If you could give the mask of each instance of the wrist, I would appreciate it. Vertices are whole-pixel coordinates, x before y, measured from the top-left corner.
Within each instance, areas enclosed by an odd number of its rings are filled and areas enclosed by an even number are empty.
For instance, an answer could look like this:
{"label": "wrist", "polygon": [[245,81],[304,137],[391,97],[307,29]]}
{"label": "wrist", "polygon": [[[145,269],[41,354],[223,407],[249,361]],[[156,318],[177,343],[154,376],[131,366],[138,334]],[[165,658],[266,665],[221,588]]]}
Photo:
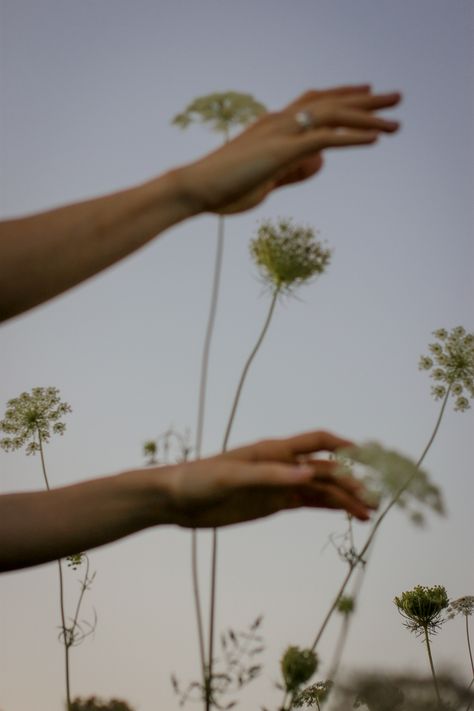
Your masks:
{"label": "wrist", "polygon": [[169,199],[173,201],[181,215],[180,219],[183,220],[197,215],[203,212],[205,208],[202,198],[199,194],[190,166],[185,165],[169,171],[157,179],[160,191],[164,190],[169,194]]}
{"label": "wrist", "polygon": [[172,511],[172,500],[170,478],[170,467],[153,467],[127,471],[117,475],[117,481],[126,498],[131,519],[132,527],[138,530],[158,525],[168,525],[173,523]]}

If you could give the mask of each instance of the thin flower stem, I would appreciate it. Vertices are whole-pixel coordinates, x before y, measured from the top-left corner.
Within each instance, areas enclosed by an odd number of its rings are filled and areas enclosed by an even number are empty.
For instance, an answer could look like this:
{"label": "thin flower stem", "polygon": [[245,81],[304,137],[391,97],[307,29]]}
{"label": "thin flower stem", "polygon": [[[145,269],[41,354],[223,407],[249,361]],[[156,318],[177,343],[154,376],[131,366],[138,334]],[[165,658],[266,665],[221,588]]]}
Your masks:
{"label": "thin flower stem", "polygon": [[200,660],[203,685],[206,679],[205,662],[204,636],[202,616],[202,610],[199,587],[198,574],[198,558],[197,533],[196,529],[192,529],[192,541],[191,560],[192,572],[193,592],[197,625]]}
{"label": "thin flower stem", "polygon": [[[226,451],[231,431],[234,421],[242,390],[250,367],[264,339],[267,332],[273,315],[280,290],[276,288],[273,294],[267,316],[259,336],[243,368],[234,398],[223,441],[222,452]],[[210,699],[212,682],[213,657],[216,596],[217,562],[217,550],[218,540],[217,531],[214,527],[212,537],[211,589],[210,611],[209,620],[209,650],[207,670],[209,681],[208,693],[206,695],[206,711],[210,710]]]}
{"label": "thin flower stem", "polygon": [[314,652],[324,632],[331,617],[337,606],[338,602],[340,598],[343,594],[348,583],[357,564],[351,562],[349,565],[349,569],[327,613],[315,638],[311,647],[312,652],[313,650]]}
{"label": "thin flower stem", "polygon": [[424,628],[425,642],[427,651],[429,659],[429,662],[434,684],[439,706],[441,709],[442,705],[442,702],[439,690],[438,683],[434,667],[430,644],[429,639],[428,629],[426,627]]}
{"label": "thin flower stem", "polygon": [[[196,460],[201,457],[205,412],[208,372],[210,350],[215,323],[219,293],[222,268],[224,241],[224,216],[218,216],[218,232],[210,306],[202,357],[199,389],[195,452]],[[202,678],[203,686],[207,689],[207,678],[205,660],[205,651],[202,609],[199,586],[198,563],[198,539],[197,530],[193,528],[192,535],[191,566],[192,570],[193,592],[198,633],[198,639]],[[224,143],[229,142],[229,133],[226,129]],[[206,699],[208,694],[206,690]]]}
{"label": "thin flower stem", "polygon": [[[69,643],[66,623],[64,601],[64,591],[63,574],[61,560],[57,560],[59,579],[59,587],[60,609],[62,632],[65,651],[65,678],[66,688],[67,710],[70,711],[71,707],[70,680]],[[43,475],[47,490],[50,491],[50,487],[46,468],[43,445],[41,434],[38,429],[38,438],[41,462]]]}
{"label": "thin flower stem", "polygon": [[[384,519],[397,502],[400,497],[409,486],[413,480],[415,474],[408,478],[406,482],[399,488],[376,521],[367,539],[358,556],[358,562],[362,561],[372,542],[379,527]],[[358,563],[351,563],[349,570],[317,634],[312,646],[313,651],[314,651],[337,605],[338,600],[343,594],[347,586]],[[451,390],[451,386],[449,386],[443,401],[434,429],[428,442],[422,454],[416,464],[416,468],[420,467],[430,448],[433,443],[439,429],[445,410]]]}
{"label": "thin flower stem", "polygon": [[466,629],[466,633],[468,648],[471,666],[472,672],[474,678],[474,664],[470,639],[468,620],[468,616],[466,615],[465,614]]}
{"label": "thin flower stem", "polygon": [[[224,239],[224,218],[220,216],[218,222],[218,232],[211,300],[202,358],[201,367],[195,449],[197,460],[201,456],[205,411],[205,407],[210,349],[214,328],[216,316],[222,266]],[[198,635],[201,669],[203,684],[206,685],[206,676],[204,633],[201,602],[200,598],[198,568],[198,539],[197,529],[192,530],[192,569],[193,589]]]}
{"label": "thin flower stem", "polygon": [[223,216],[219,216],[218,221],[218,230],[214,269],[212,289],[210,306],[201,363],[197,421],[196,432],[196,443],[195,448],[196,458],[199,459],[201,455],[204,423],[208,373],[210,350],[215,323],[219,293],[222,267],[224,242],[224,220]]}
{"label": "thin flower stem", "polygon": [[244,383],[250,367],[264,339],[270,324],[280,290],[276,288],[273,294],[269,310],[263,327],[259,337],[244,366],[237,388],[227,426],[223,442],[222,451],[225,452],[227,448],[229,438],[235,417]]}

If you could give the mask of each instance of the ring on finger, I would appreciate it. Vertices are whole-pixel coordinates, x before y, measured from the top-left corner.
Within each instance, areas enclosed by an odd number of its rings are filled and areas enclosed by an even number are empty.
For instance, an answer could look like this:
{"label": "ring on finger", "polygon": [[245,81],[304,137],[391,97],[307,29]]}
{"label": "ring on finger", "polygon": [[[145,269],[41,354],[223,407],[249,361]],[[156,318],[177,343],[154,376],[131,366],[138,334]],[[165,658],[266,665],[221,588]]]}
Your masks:
{"label": "ring on finger", "polygon": [[317,122],[315,117],[309,110],[298,111],[294,116],[294,119],[302,130],[305,131],[309,130],[315,127]]}

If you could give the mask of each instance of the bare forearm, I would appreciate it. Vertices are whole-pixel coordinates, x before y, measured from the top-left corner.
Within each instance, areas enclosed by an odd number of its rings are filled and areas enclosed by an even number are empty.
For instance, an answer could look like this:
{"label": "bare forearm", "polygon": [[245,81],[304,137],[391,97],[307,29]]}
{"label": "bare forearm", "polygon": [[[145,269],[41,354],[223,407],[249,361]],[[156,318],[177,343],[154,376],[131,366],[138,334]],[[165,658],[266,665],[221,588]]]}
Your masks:
{"label": "bare forearm", "polygon": [[67,206],[29,217],[0,222],[0,320],[8,319],[59,294],[109,266],[144,245],[163,230],[195,214],[190,200],[181,187],[180,170],[176,170],[136,187],[106,196]]}
{"label": "bare forearm", "polygon": [[12,570],[44,563],[114,541],[135,532],[159,523],[169,523],[166,471],[164,467],[162,480],[156,469],[132,471],[49,491],[0,495],[0,571]]}

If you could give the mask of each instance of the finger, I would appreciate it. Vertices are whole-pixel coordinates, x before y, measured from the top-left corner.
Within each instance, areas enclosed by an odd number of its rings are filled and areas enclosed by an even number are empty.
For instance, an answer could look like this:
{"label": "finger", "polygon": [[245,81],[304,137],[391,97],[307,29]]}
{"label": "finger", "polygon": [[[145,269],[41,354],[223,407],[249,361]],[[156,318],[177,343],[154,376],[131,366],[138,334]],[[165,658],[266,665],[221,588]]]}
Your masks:
{"label": "finger", "polygon": [[367,505],[347,492],[342,490],[335,485],[320,484],[320,485],[305,488],[301,496],[302,505],[312,507],[334,509],[341,509],[363,521],[367,521],[370,517],[370,510]]}
{"label": "finger", "polygon": [[370,84],[362,84],[360,85],[343,85],[321,90],[309,90],[300,95],[297,99],[287,105],[286,109],[291,109],[300,108],[307,105],[310,101],[320,100],[323,98],[328,98],[347,95],[348,94],[355,94],[366,93],[370,91]]}
{"label": "finger", "polygon": [[[328,112],[327,118],[321,116],[320,124],[329,127],[358,128],[389,132],[393,132],[399,128],[399,122],[385,119],[367,112],[359,110],[344,107],[334,111]],[[315,116],[316,126],[319,122],[318,117]]]}
{"label": "finger", "polygon": [[267,487],[279,488],[284,487],[299,486],[310,483],[314,474],[313,467],[304,463],[288,465],[277,463],[251,463],[235,461],[224,463],[218,476],[218,484],[221,489],[233,489]]}
{"label": "finger", "polygon": [[309,131],[305,134],[302,134],[299,139],[302,152],[309,152],[323,150],[329,148],[338,148],[362,145],[369,145],[376,142],[379,135],[379,131],[369,130],[368,131],[352,129],[343,130],[334,129],[321,129],[314,131]]}
{"label": "finger", "polygon": [[[386,94],[349,96],[341,98],[341,103],[345,105],[371,111],[381,109],[393,107],[400,103],[402,97],[399,92],[392,92]],[[317,102],[313,108],[317,109]],[[311,110],[310,106],[307,110]]]}
{"label": "finger", "polygon": [[225,458],[252,461],[256,462],[263,461],[295,462],[300,455],[309,454],[321,451],[328,451],[333,452],[340,448],[355,446],[353,442],[323,430],[317,430],[304,433],[287,438],[264,440],[251,445],[232,450],[221,456]]}

